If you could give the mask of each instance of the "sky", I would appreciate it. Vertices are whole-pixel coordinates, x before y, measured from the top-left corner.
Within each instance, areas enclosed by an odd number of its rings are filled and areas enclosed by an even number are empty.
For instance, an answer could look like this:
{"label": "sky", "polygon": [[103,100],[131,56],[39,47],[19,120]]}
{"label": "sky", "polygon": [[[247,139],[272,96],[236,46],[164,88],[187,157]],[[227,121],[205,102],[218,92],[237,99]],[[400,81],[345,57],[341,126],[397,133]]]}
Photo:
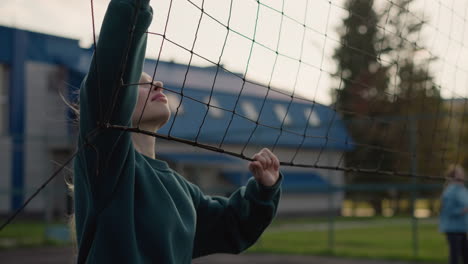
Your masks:
{"label": "sky", "polygon": [[[260,5],[254,0],[233,0],[230,13],[231,0],[153,0],[151,4],[155,14],[149,31],[157,34],[150,34],[146,56],[156,59],[161,50],[161,59],[200,66],[213,66],[219,63],[230,71],[245,74],[247,79],[265,84],[327,104],[331,102],[331,89],[336,88],[337,82],[329,76],[336,71],[336,63],[332,60],[333,51],[337,47],[339,38],[337,30],[348,13],[344,8],[345,0],[262,0]],[[468,0],[415,0],[409,8],[411,14],[429,20],[428,25],[424,29],[418,42],[428,48],[420,53],[419,57],[436,56],[440,58],[429,67],[435,76],[435,81],[441,88],[443,96],[447,98],[468,96],[468,47],[463,44],[468,42]],[[87,48],[91,45],[93,37],[91,0],[2,0],[0,7],[0,25],[14,27],[81,40],[80,45]],[[109,0],[93,0],[96,33],[98,33]],[[388,0],[377,0],[375,5],[378,10],[389,4]],[[186,49],[194,51],[198,56],[192,56]],[[164,41],[160,35],[165,34],[168,41]],[[225,28],[229,20],[230,32]],[[203,6],[204,14],[199,10]],[[251,44],[254,37],[255,45]]]}

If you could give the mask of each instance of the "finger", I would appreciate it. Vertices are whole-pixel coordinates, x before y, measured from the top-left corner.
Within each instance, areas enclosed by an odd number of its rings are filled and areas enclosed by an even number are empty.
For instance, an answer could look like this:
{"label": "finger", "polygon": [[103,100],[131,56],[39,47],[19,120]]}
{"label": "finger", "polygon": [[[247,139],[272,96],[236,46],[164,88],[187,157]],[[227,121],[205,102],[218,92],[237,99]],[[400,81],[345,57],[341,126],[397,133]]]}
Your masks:
{"label": "finger", "polygon": [[250,168],[254,171],[257,172],[258,170],[262,168],[262,166],[260,162],[258,161],[254,161],[249,164],[249,170]]}
{"label": "finger", "polygon": [[280,162],[276,155],[268,149],[265,149],[265,152],[268,154],[272,161],[272,165],[275,170],[278,170],[280,166]]}
{"label": "finger", "polygon": [[278,171],[280,167],[280,163],[279,159],[275,156],[274,164],[274,168],[277,172]]}
{"label": "finger", "polygon": [[267,152],[262,152],[261,155],[265,160],[266,161],[265,165],[266,165],[265,169],[268,168],[272,167],[273,165],[273,161],[270,156]]}
{"label": "finger", "polygon": [[275,156],[273,152],[269,149],[267,148],[265,148],[261,150],[263,151],[261,152],[265,153],[271,157]]}
{"label": "finger", "polygon": [[249,164],[249,169],[256,179],[257,178],[259,177],[261,173],[262,167],[261,163],[258,161],[254,161]]}
{"label": "finger", "polygon": [[271,152],[268,148],[264,148],[263,150],[262,148],[262,153],[263,153],[268,156],[268,157],[271,161],[270,166],[275,166],[275,162],[279,162],[279,161],[273,152]]}
{"label": "finger", "polygon": [[265,165],[266,161],[265,157],[260,154],[262,153],[258,153],[256,154],[252,157],[253,161],[259,161],[263,167]]}
{"label": "finger", "polygon": [[274,156],[270,156],[270,157],[272,161],[272,167],[275,171],[279,170],[280,163],[277,157],[273,155]]}
{"label": "finger", "polygon": [[273,166],[275,166],[275,168],[279,168],[280,162],[278,158],[275,154],[276,153],[271,152],[271,150],[267,148],[264,148],[264,152],[267,153],[270,158],[273,162]]}

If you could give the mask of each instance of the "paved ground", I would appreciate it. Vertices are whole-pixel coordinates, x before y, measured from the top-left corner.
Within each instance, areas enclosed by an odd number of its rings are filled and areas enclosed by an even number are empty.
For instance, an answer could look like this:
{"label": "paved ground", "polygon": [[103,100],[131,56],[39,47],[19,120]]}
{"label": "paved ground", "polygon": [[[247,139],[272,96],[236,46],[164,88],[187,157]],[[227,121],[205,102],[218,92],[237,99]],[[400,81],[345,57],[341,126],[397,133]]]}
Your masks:
{"label": "paved ground", "polygon": [[198,259],[193,261],[193,264],[236,264],[240,263],[253,264],[319,264],[409,264],[409,262],[399,262],[367,260],[355,260],[325,257],[301,256],[275,255],[255,255],[251,254],[241,255],[227,255],[220,254],[211,256]]}
{"label": "paved ground", "polygon": [[[273,255],[255,255],[251,254],[241,255],[231,255],[219,254],[197,259],[193,261],[193,264],[273,264],[353,264],[410,264],[407,262],[382,261],[366,260],[355,260],[323,257],[301,256]],[[73,252],[71,248],[52,248],[17,249],[6,251],[0,251],[0,263],[4,264],[8,264],[12,263],[17,264],[73,264]]]}

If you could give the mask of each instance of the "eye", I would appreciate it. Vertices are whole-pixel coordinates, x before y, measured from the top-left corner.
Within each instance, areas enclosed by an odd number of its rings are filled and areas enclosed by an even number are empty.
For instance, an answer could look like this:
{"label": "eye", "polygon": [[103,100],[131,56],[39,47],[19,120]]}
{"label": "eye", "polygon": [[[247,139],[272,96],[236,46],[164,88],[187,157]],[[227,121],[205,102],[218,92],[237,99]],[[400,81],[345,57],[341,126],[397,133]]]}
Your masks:
{"label": "eye", "polygon": [[145,84],[141,84],[140,87],[146,90],[150,89],[151,85],[147,83]]}

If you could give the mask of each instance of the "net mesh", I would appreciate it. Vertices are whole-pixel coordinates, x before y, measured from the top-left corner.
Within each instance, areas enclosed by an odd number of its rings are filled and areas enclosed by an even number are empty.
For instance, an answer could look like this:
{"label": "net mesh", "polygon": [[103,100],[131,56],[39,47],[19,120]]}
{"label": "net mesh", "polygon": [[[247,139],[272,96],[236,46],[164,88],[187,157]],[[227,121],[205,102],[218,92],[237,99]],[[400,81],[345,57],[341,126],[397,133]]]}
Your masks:
{"label": "net mesh", "polygon": [[[431,0],[383,0],[379,1],[349,0],[274,0],[268,1],[198,0],[167,0],[152,2],[156,17],[148,33],[147,55],[155,59],[144,67],[153,79],[165,82],[164,89],[170,100],[173,115],[164,128],[157,132],[142,130],[139,122],[132,127],[126,127],[106,122],[103,127],[145,134],[224,153],[247,160],[262,147],[268,147],[277,152],[282,165],[344,171],[350,179],[364,179],[413,178],[444,180],[442,172],[451,162],[468,166],[468,158],[465,152],[467,137],[466,115],[467,111],[466,88],[468,84],[467,20],[468,2],[460,0],[443,1]],[[91,0],[93,32],[96,36],[94,6]],[[121,84],[120,89],[133,89],[137,84]],[[104,110],[111,114],[115,106]],[[336,153],[333,159],[324,153]]]}
{"label": "net mesh", "polygon": [[[281,156],[281,164],[285,165],[340,170],[360,173],[381,174],[441,179],[442,172],[449,164],[465,162],[459,149],[463,144],[465,105],[466,67],[460,59],[468,53],[464,44],[467,4],[460,1],[453,1],[449,4],[436,1],[295,1],[247,1],[240,3],[229,1],[180,1],[155,2],[154,9],[162,14],[148,33],[154,40],[147,51],[157,54],[158,61],[178,53],[177,59],[186,64],[180,75],[180,87],[165,87],[166,91],[178,95],[175,110],[166,130],[156,133],[145,131],[155,136],[178,141],[247,159],[258,149],[261,135],[272,134],[272,140],[264,142],[264,146],[274,149],[287,146],[294,154]],[[196,109],[202,117],[188,127],[193,133],[179,133],[177,127],[184,118],[181,109]],[[192,91],[199,66],[213,69],[203,80],[208,96],[202,99]],[[220,104],[216,99],[224,91],[222,78],[227,76],[239,79],[228,89],[231,99]],[[341,149],[341,156],[331,163],[322,154],[335,148]],[[227,122],[218,122],[216,130],[205,128],[213,125],[210,116],[216,110]],[[164,80],[163,70],[158,62],[153,69],[153,79]],[[248,108],[249,94],[254,94],[258,97],[253,107]],[[231,152],[228,144],[234,141],[242,146]],[[113,127],[142,133],[137,124],[134,128]],[[233,140],[233,133],[244,135],[243,139]],[[341,124],[347,129],[347,133],[338,133]],[[297,112],[295,108],[303,110],[302,116]],[[203,137],[206,132],[212,137]]]}

